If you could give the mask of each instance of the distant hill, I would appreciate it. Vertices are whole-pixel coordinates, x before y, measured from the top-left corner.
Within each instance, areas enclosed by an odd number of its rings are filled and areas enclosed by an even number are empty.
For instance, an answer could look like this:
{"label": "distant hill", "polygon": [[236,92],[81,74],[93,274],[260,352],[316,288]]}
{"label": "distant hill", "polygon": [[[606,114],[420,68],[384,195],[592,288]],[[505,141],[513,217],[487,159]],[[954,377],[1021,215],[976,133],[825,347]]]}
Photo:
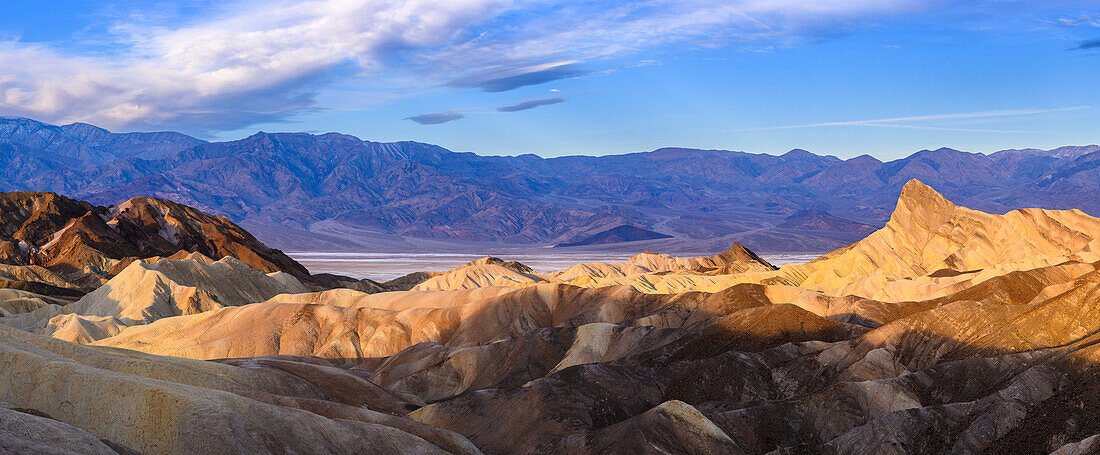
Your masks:
{"label": "distant hill", "polygon": [[876,228],[871,225],[857,222],[833,216],[827,212],[820,210],[814,210],[801,210],[789,216],[781,223],[777,226],[783,228],[813,231],[821,231],[867,233],[873,232]]}
{"label": "distant hill", "polygon": [[672,238],[672,236],[653,231],[651,231],[628,225],[622,225],[573,242],[563,243],[556,245],[556,247],[565,247],[606,244],[667,238]]}
{"label": "distant hill", "polygon": [[[1013,150],[986,155],[943,148],[922,151],[887,163],[866,155],[844,160],[796,149],[780,156],[732,151],[673,148],[619,155],[542,158],[534,155],[490,156],[452,152],[440,146],[415,142],[378,143],[343,134],[259,133],[237,141],[207,143],[178,133],[113,133],[85,124],[54,126],[27,119],[4,117],[0,119],[0,190],[51,190],[102,205],[118,204],[137,195],[165,198],[229,218],[255,233],[262,241],[284,249],[438,249],[441,243],[425,244],[418,240],[534,245],[570,243],[625,225],[665,233],[673,239],[652,239],[654,248],[674,252],[675,245],[714,245],[715,252],[737,240],[757,251],[825,251],[853,241],[832,231],[802,229],[796,238],[782,232],[796,213],[819,209],[838,219],[873,226],[884,225],[905,182],[917,177],[960,203],[984,211],[1001,213],[1017,208],[1077,209],[1100,215],[1100,146],[1065,147],[1052,150]],[[816,222],[833,225],[839,221],[818,218]]]}

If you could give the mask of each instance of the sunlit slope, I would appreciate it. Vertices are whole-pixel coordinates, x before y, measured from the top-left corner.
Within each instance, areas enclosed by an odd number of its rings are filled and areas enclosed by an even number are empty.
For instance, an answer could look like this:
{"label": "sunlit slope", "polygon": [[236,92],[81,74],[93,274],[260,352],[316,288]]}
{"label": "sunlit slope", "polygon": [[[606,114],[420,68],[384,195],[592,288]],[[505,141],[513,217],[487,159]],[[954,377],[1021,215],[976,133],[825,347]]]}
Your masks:
{"label": "sunlit slope", "polygon": [[640,253],[623,262],[608,263],[602,262],[581,263],[563,270],[547,273],[536,273],[525,265],[488,257],[464,265],[430,278],[411,289],[421,291],[455,290],[492,286],[523,287],[541,283],[561,283],[585,287],[596,287],[630,285],[643,292],[668,293],[695,290],[715,292],[738,282],[757,282],[759,278],[747,276],[738,281],[724,276],[736,274],[752,274],[772,271],[776,268],[739,243],[728,250],[713,256],[687,258],[649,252]]}
{"label": "sunlit slope", "polygon": [[929,187],[912,179],[905,186],[894,212],[886,226],[858,242],[807,264],[783,267],[781,276],[794,284],[836,295],[853,295],[888,300],[928,298],[950,292],[950,283],[972,279],[971,274],[999,275],[1014,270],[1024,270],[1068,261],[1089,262],[1100,260],[1100,220],[1077,210],[1020,209],[999,216],[957,206]]}

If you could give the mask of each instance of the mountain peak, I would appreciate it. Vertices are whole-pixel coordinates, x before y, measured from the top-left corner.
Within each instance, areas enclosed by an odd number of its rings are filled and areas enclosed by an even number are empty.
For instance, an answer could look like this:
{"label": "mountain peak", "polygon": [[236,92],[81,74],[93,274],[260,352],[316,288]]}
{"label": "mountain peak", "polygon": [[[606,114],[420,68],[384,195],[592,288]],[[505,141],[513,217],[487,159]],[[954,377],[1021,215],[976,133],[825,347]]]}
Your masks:
{"label": "mountain peak", "polygon": [[796,148],[785,153],[780,157],[787,158],[791,158],[795,159],[800,158],[814,158],[818,157],[818,156],[806,150]]}
{"label": "mountain peak", "polygon": [[959,150],[947,147],[941,147],[936,149],[929,149],[921,150],[919,153],[923,152],[927,153],[931,152],[932,153],[966,153],[968,152],[963,152]]}
{"label": "mountain peak", "polygon": [[769,269],[775,269],[776,267],[769,263],[754,252],[745,247],[737,241],[728,250],[710,257],[716,260],[722,261],[724,266],[738,262],[758,263]]}
{"label": "mountain peak", "polygon": [[60,126],[62,130],[71,135],[88,135],[93,133],[98,134],[110,134],[111,132],[105,129],[88,123],[78,122]]}
{"label": "mountain peak", "polygon": [[955,210],[957,206],[931,187],[916,179],[911,179],[903,187],[896,206],[889,223],[908,226],[916,222],[932,225],[938,225],[945,219],[950,217]]}
{"label": "mountain peak", "polygon": [[870,155],[866,154],[863,154],[846,160],[847,162],[863,164],[882,164],[882,161]]}
{"label": "mountain peak", "polygon": [[903,186],[899,200],[932,201],[939,204],[946,203],[951,204],[944,196],[931,187],[915,178],[910,180]]}

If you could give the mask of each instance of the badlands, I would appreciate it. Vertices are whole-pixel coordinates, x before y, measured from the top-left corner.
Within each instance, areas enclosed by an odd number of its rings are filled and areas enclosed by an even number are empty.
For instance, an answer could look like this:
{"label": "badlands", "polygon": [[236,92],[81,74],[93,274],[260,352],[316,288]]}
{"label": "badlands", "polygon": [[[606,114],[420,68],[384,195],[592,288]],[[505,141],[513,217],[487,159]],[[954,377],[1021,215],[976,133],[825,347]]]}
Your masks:
{"label": "badlands", "polygon": [[138,198],[108,209],[49,193],[4,193],[0,203],[0,453],[202,454],[240,453],[665,454],[1100,453],[1100,220],[1077,210],[1020,209],[999,216],[958,206],[914,179],[906,184],[888,223],[862,240],[805,264],[775,267],[739,244],[715,256],[686,258],[643,252],[622,263],[585,263],[552,273],[537,273],[523,264],[489,257],[443,272],[422,272],[383,283],[331,275],[313,275],[282,252],[267,247],[231,221],[158,198]]}

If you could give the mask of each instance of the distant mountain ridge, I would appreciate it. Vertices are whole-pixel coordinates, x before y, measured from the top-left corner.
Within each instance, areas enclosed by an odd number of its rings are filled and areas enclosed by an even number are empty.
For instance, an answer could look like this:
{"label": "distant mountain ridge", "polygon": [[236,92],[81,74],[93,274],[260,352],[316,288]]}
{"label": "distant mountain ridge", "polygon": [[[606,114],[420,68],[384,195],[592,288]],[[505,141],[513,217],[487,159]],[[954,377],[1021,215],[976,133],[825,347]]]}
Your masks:
{"label": "distant mountain ridge", "polygon": [[0,146],[6,145],[55,156],[96,163],[101,163],[120,158],[137,158],[152,159],[207,143],[202,140],[176,132],[130,133],[113,133],[93,125],[82,123],[55,126],[24,118],[14,117],[0,117]]}
{"label": "distant mountain ridge", "polygon": [[[0,116],[0,190],[42,190],[60,192],[98,204],[116,204],[135,196],[153,196],[169,199],[227,217],[255,232],[261,240],[283,249],[408,249],[418,245],[402,239],[548,245],[583,238],[626,224],[674,237],[654,240],[654,249],[673,251],[678,240],[719,250],[736,240],[757,251],[825,251],[857,240],[868,232],[864,225],[884,225],[904,184],[915,177],[939,189],[949,198],[980,210],[1002,213],[1019,207],[1077,208],[1096,215],[1100,208],[1100,146],[1064,147],[1052,150],[1008,150],[987,155],[941,148],[886,162],[865,155],[845,160],[797,149],[780,156],[729,151],[670,148],[620,155],[543,158],[533,155],[481,156],[417,142],[377,143],[342,134],[259,133],[237,141],[209,143],[177,133],[111,133],[84,123],[57,127],[27,119]],[[807,210],[823,211],[842,221],[813,224],[809,230],[785,221],[790,215]]]}
{"label": "distant mountain ridge", "polygon": [[844,219],[833,216],[827,212],[820,210],[808,209],[798,211],[791,215],[782,223],[777,226],[781,227],[802,230],[819,231],[864,232],[869,233],[875,230],[873,226]]}
{"label": "distant mountain ridge", "polygon": [[556,247],[564,247],[603,244],[628,242],[666,238],[671,238],[671,236],[657,232],[651,231],[628,225],[622,225],[596,234],[588,237],[570,242],[558,244]]}

